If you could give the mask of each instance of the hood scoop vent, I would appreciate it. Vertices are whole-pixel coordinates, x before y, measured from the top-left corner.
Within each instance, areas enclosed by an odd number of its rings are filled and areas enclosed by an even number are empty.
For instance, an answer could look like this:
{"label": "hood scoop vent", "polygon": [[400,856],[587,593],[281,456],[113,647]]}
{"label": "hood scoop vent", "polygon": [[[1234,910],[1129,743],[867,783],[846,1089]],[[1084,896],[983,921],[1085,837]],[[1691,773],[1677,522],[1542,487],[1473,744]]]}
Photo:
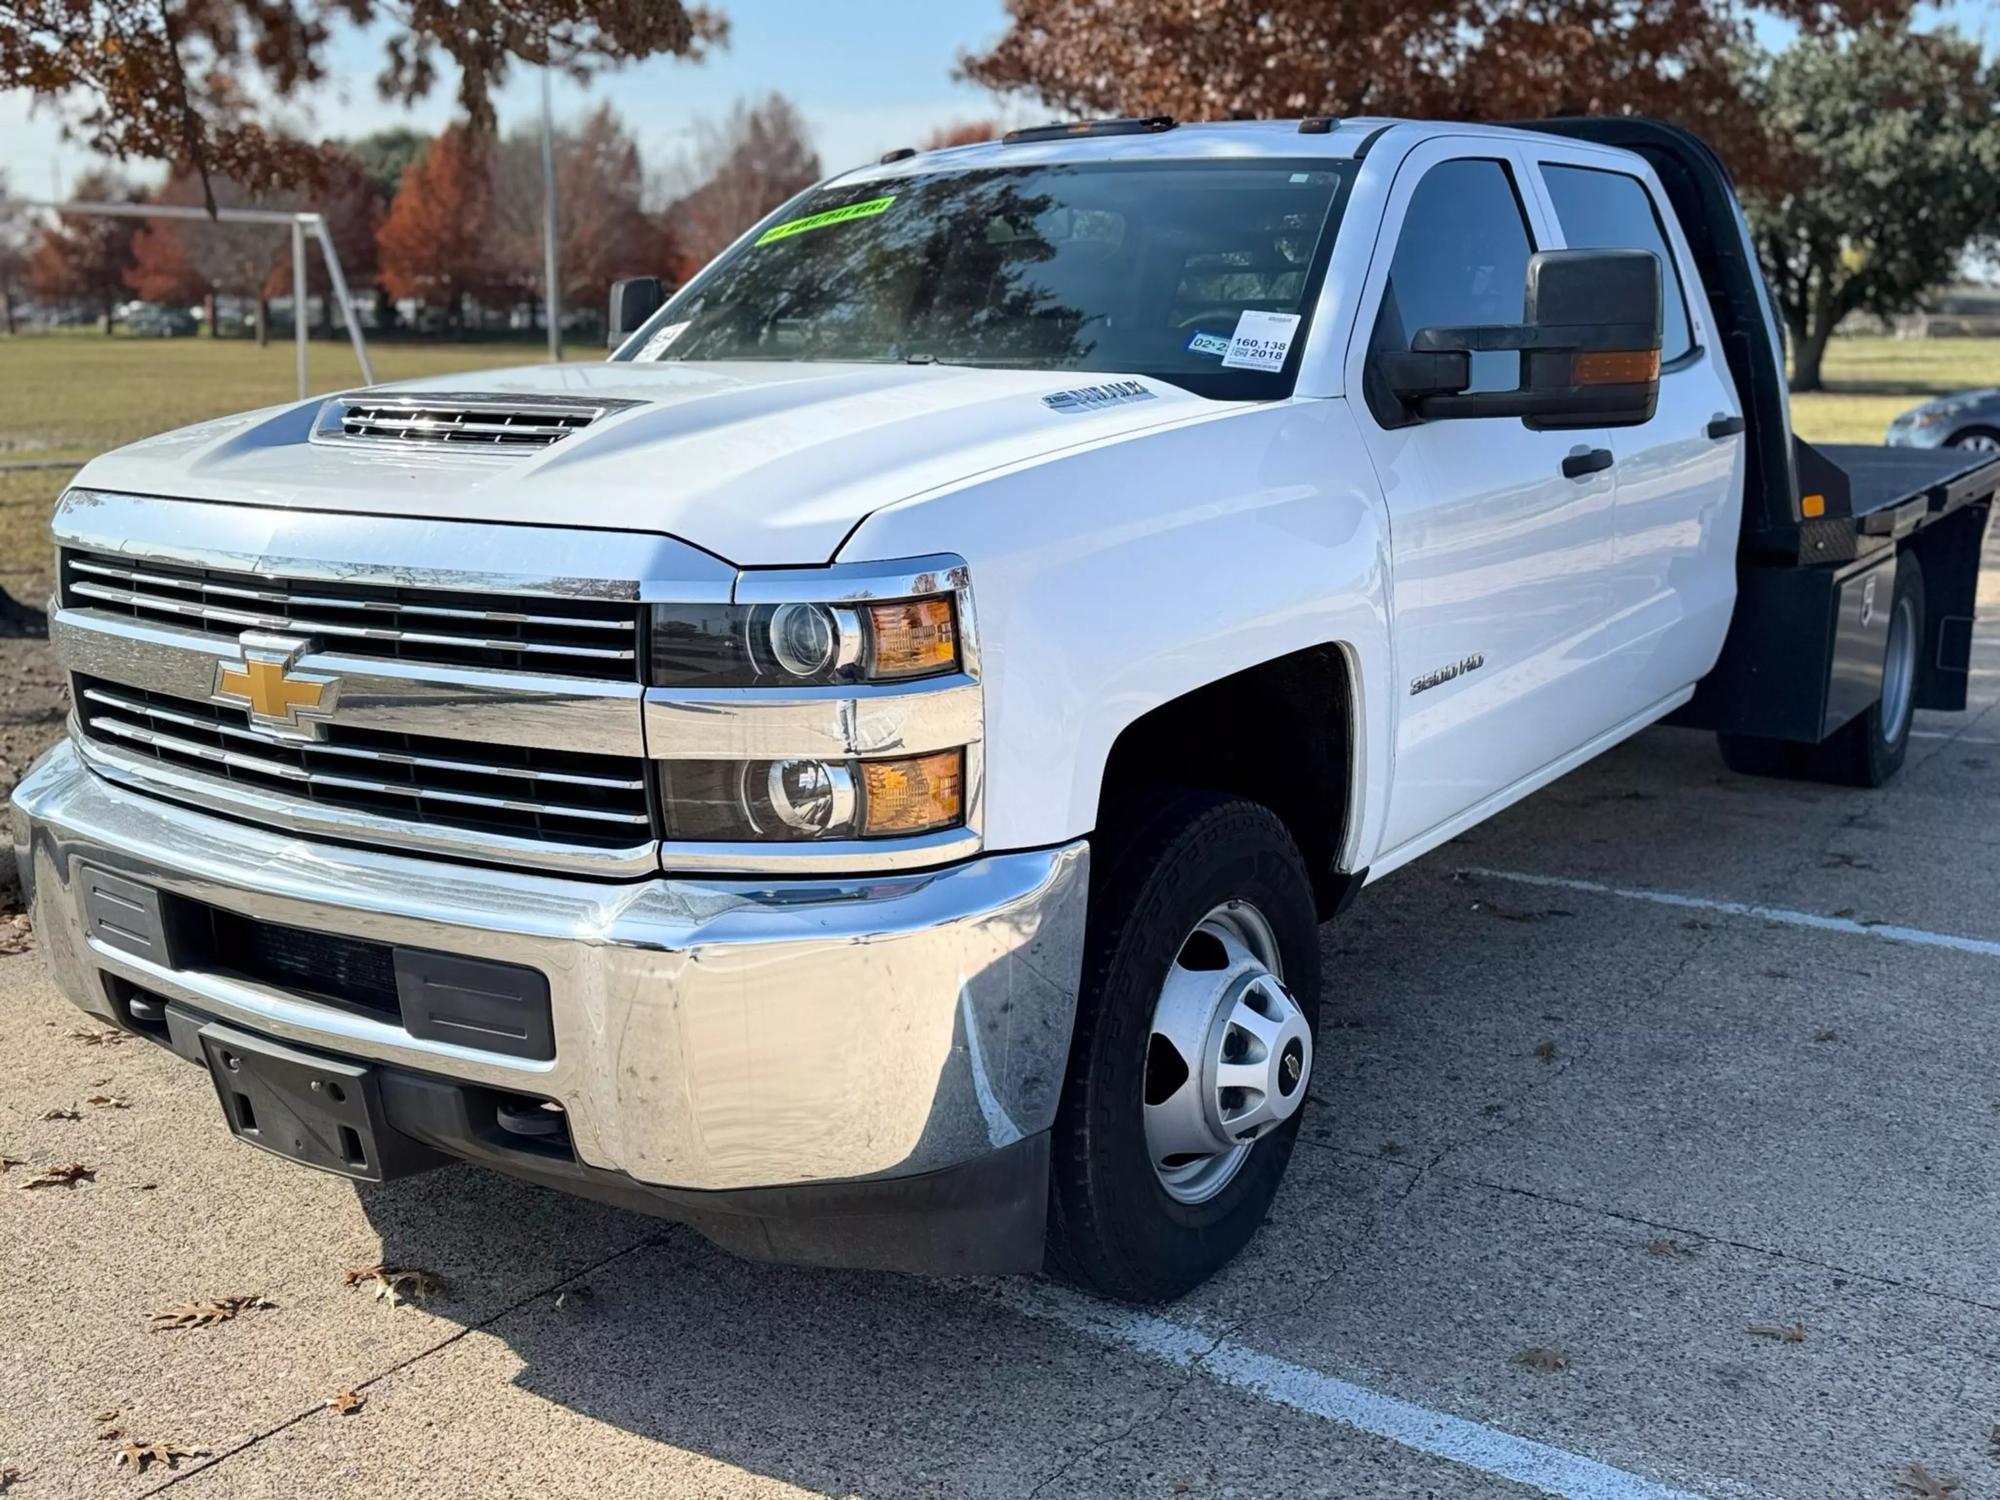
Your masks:
{"label": "hood scoop vent", "polygon": [[615,412],[641,403],[608,398],[538,397],[475,393],[431,393],[378,396],[363,392],[332,397],[322,407],[311,434],[315,442],[500,451],[543,449]]}

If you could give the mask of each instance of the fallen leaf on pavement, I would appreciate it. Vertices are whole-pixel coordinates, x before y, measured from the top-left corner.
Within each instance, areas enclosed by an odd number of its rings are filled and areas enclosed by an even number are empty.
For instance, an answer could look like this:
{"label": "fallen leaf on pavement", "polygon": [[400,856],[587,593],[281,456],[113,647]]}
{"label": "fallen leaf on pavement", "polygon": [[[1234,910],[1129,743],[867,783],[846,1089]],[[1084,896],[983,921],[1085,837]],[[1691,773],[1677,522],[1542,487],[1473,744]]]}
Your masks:
{"label": "fallen leaf on pavement", "polygon": [[1391,1157],[1403,1154],[1406,1148],[1399,1142],[1392,1139],[1383,1141],[1380,1145],[1379,1150],[1382,1155]]}
{"label": "fallen leaf on pavement", "polygon": [[32,925],[28,914],[24,912],[7,917],[0,917],[0,957],[28,952],[33,945]]}
{"label": "fallen leaf on pavement", "polygon": [[1533,1346],[1522,1350],[1512,1356],[1512,1362],[1529,1369],[1544,1373],[1555,1372],[1568,1369],[1570,1361],[1569,1356],[1563,1351],[1540,1346]]}
{"label": "fallen leaf on pavement", "polygon": [[1921,1463],[1911,1463],[1906,1468],[1903,1475],[1897,1482],[1897,1487],[1924,1500],[1944,1500],[1959,1488],[1959,1481],[1952,1477],[1933,1476]]}
{"label": "fallen leaf on pavement", "polygon": [[96,1438],[100,1441],[113,1441],[124,1436],[124,1427],[115,1425],[98,1433]]}
{"label": "fallen leaf on pavement", "polygon": [[22,1475],[18,1467],[10,1466],[0,1467],[0,1494],[4,1494],[21,1479]]}
{"label": "fallen leaf on pavement", "polygon": [[234,1319],[241,1311],[272,1308],[276,1305],[260,1295],[250,1295],[185,1301],[167,1310],[149,1315],[149,1331],[174,1330],[209,1326]]}
{"label": "fallen leaf on pavement", "polygon": [[94,1181],[95,1170],[78,1161],[48,1168],[22,1185],[23,1191],[58,1186],[73,1187],[80,1182]]}
{"label": "fallen leaf on pavement", "polygon": [[1545,1040],[1534,1049],[1534,1057],[1545,1063],[1553,1061],[1557,1055],[1556,1044],[1551,1040]]}
{"label": "fallen leaf on pavement", "polygon": [[1699,1247],[1691,1244],[1683,1244],[1669,1238],[1657,1238],[1650,1241],[1647,1247],[1648,1253],[1656,1257],[1669,1258],[1682,1258],[1692,1256]]}
{"label": "fallen leaf on pavement", "polygon": [[47,1110],[39,1117],[43,1121],[72,1121],[81,1119],[81,1114],[77,1110],[57,1107]]}
{"label": "fallen leaf on pavement", "polygon": [[11,1167],[26,1164],[24,1160],[12,1158],[0,1153],[0,1175],[4,1175]]}
{"label": "fallen leaf on pavement", "polygon": [[1769,1338],[1784,1343],[1801,1343],[1805,1341],[1806,1333],[1802,1323],[1796,1322],[1788,1326],[1763,1324],[1750,1326],[1746,1331],[1752,1335]]}
{"label": "fallen leaf on pavement", "polygon": [[114,1027],[100,1030],[75,1029],[68,1033],[70,1037],[87,1045],[120,1045],[130,1039],[130,1034]]}
{"label": "fallen leaf on pavement", "polygon": [[594,1299],[594,1291],[587,1285],[581,1284],[558,1291],[554,1300],[556,1308],[580,1311],[589,1305]]}
{"label": "fallen leaf on pavement", "polygon": [[120,1451],[115,1462],[115,1467],[122,1468],[129,1467],[137,1473],[143,1473],[149,1464],[158,1463],[171,1470],[176,1469],[179,1459],[208,1456],[208,1449],[184,1446],[171,1442],[146,1442],[128,1441]]}
{"label": "fallen leaf on pavement", "polygon": [[119,1409],[113,1408],[96,1414],[93,1420],[100,1425],[115,1421],[119,1415]]}
{"label": "fallen leaf on pavement", "polygon": [[366,1398],[351,1390],[342,1390],[325,1403],[339,1414],[348,1415],[357,1411],[365,1405]]}
{"label": "fallen leaf on pavement", "polygon": [[449,1287],[442,1277],[421,1268],[393,1268],[381,1263],[368,1266],[349,1268],[343,1273],[346,1286],[372,1285],[375,1298],[387,1301],[392,1309],[407,1303],[421,1303],[431,1294],[445,1294]]}
{"label": "fallen leaf on pavement", "polygon": [[86,1099],[86,1103],[93,1106],[117,1109],[126,1109],[130,1107],[129,1102],[121,1097],[103,1094],[95,1094]]}

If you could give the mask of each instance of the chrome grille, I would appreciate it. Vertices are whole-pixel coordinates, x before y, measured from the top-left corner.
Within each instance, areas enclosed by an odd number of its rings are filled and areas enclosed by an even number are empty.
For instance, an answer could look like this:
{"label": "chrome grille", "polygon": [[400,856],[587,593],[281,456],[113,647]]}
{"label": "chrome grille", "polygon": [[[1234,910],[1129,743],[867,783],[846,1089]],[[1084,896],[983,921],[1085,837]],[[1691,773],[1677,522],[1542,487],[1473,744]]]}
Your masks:
{"label": "chrome grille", "polygon": [[545,448],[615,411],[637,404],[626,400],[440,393],[402,396],[372,396],[364,392],[330,399],[322,410],[312,434],[317,441],[358,441],[494,449]]}
{"label": "chrome grille", "polygon": [[634,849],[654,838],[643,760],[523,747],[483,745],[327,725],[325,741],[288,740],[251,728],[242,710],[79,677],[74,683],[78,721],[86,738],[168,766],[341,809],[487,834],[593,849]]}
{"label": "chrome grille", "polygon": [[233,640],[248,629],[319,638],[327,648],[348,655],[618,680],[637,679],[637,610],[634,604],[574,598],[488,599],[459,592],[267,577],[68,550],[63,557],[63,603],[192,628]]}

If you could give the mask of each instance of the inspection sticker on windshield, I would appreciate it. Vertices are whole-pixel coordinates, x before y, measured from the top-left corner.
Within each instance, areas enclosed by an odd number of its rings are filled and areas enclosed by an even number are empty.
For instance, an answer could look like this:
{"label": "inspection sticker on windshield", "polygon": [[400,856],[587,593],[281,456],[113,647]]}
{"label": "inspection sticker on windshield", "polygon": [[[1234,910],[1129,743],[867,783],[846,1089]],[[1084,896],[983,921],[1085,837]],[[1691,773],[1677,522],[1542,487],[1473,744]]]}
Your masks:
{"label": "inspection sticker on windshield", "polygon": [[1229,335],[1196,330],[1184,346],[1187,351],[1203,355],[1226,356],[1231,350],[1231,340]]}
{"label": "inspection sticker on windshield", "polygon": [[665,325],[653,333],[635,356],[635,360],[640,362],[657,361],[680,335],[691,325],[691,320]]}
{"label": "inspection sticker on windshield", "polygon": [[1276,373],[1282,370],[1300,319],[1298,314],[1245,310],[1240,316],[1226,353],[1221,362],[1224,368],[1243,369]]}
{"label": "inspection sticker on windshield", "polygon": [[847,222],[851,220],[876,216],[887,210],[895,200],[894,195],[887,195],[775,225],[758,236],[754,244],[759,246],[794,235]]}

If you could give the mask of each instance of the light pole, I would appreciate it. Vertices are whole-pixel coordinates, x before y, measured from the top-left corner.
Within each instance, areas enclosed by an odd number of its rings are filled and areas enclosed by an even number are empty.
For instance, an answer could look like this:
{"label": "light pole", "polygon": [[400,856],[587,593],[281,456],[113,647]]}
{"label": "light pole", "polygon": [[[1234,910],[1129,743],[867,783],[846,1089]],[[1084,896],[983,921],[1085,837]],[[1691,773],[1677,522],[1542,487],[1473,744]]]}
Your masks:
{"label": "light pole", "polygon": [[550,75],[550,66],[544,65],[541,78],[542,104],[542,162],[544,181],[544,230],[545,320],[547,325],[549,356],[550,362],[561,362],[561,352],[559,271],[557,241],[557,205]]}

